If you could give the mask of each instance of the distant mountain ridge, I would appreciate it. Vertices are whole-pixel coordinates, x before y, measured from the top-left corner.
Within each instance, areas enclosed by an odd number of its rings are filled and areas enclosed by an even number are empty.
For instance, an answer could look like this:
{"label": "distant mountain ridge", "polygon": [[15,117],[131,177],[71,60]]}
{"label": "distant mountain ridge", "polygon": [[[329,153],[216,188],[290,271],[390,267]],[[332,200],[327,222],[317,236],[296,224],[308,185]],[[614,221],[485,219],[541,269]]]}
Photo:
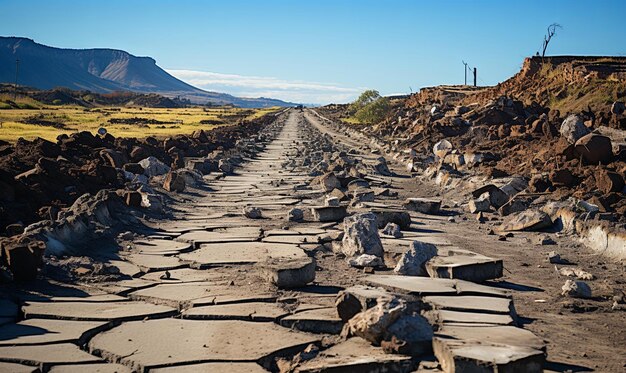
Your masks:
{"label": "distant mountain ridge", "polygon": [[57,87],[65,87],[75,90],[87,90],[98,93],[108,93],[116,91],[130,91],[144,93],[155,93],[168,97],[179,97],[189,99],[195,103],[222,105],[230,104],[243,107],[294,106],[295,104],[275,99],[261,98],[240,98],[228,94],[201,90],[174,77],[158,66],[152,57],[138,57],[122,50],[108,49],[62,49],[39,44],[30,39],[21,37],[0,37],[0,82],[13,83],[15,79],[15,61],[19,58],[19,73],[18,84],[43,89],[51,89]]}

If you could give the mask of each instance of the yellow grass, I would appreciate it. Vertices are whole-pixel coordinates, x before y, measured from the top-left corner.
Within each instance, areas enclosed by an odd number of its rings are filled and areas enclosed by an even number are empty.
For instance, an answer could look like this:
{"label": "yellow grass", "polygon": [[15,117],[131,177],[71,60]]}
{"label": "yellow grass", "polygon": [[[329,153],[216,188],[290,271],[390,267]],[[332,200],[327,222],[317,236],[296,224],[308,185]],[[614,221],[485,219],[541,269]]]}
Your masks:
{"label": "yellow grass", "polygon": [[[200,120],[220,120],[224,125],[237,123],[241,119],[253,119],[277,110],[280,108],[253,109],[225,108],[180,108],[176,109],[154,108],[112,108],[104,107],[93,109],[69,106],[45,106],[39,109],[8,109],[0,110],[0,140],[14,142],[21,137],[30,140],[39,137],[54,141],[58,135],[87,130],[94,133],[101,127],[106,128],[108,132],[117,137],[171,136],[177,134],[187,134],[199,129],[209,129],[223,124],[200,124]],[[135,117],[151,119],[166,122],[174,122],[166,124],[112,124],[108,121],[113,118],[132,118]],[[60,129],[51,127],[22,123],[25,119],[34,116],[38,116],[45,120],[62,123],[66,128]]]}

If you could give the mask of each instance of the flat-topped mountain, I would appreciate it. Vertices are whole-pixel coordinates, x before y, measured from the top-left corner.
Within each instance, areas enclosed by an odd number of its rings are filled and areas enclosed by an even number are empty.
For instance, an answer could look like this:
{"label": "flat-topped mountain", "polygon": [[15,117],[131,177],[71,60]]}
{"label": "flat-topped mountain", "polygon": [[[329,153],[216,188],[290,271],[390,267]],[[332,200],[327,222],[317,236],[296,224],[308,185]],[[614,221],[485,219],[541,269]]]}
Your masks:
{"label": "flat-topped mountain", "polygon": [[42,89],[49,89],[57,87],[65,87],[76,90],[87,90],[99,93],[108,93],[116,91],[129,91],[145,93],[156,93],[169,97],[181,96],[197,103],[228,104],[245,107],[293,106],[294,104],[275,99],[261,98],[240,98],[227,94],[202,90],[177,79],[158,66],[152,57],[138,57],[122,50],[106,49],[62,49],[39,44],[28,38],[14,37],[0,37],[0,82],[13,83],[15,79],[15,61],[19,58],[19,84]]}

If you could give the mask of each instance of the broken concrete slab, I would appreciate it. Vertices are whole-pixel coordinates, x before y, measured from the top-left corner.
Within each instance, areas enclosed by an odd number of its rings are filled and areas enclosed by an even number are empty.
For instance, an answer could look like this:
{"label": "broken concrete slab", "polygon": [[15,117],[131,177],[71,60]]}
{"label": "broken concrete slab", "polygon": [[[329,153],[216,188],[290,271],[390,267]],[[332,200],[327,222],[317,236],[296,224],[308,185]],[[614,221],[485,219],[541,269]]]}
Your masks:
{"label": "broken concrete slab", "polygon": [[396,291],[400,293],[422,296],[429,295],[470,295],[487,296],[509,298],[510,294],[504,290],[488,286],[477,284],[467,281],[411,276],[379,275],[370,275],[363,278],[364,282],[374,286],[379,286],[389,290]]}
{"label": "broken concrete slab", "polygon": [[543,351],[528,347],[522,346],[499,345],[488,343],[481,343],[477,341],[468,342],[436,337],[433,340],[433,348],[436,356],[444,372],[468,372],[472,371],[489,372],[543,372],[543,366],[545,361],[545,357]]}
{"label": "broken concrete slab", "polygon": [[238,286],[221,285],[204,282],[162,284],[153,287],[136,291],[130,294],[131,299],[141,300],[155,304],[166,305],[174,308],[181,309],[188,306],[195,306],[210,305],[218,303],[218,300],[222,303],[237,301],[243,302],[248,301],[262,301],[276,299],[268,292],[258,288],[252,289],[248,287]]}
{"label": "broken concrete slab", "polygon": [[146,280],[164,283],[200,282],[210,281],[213,284],[220,284],[221,281],[224,281],[224,274],[213,271],[201,270],[186,268],[168,270],[167,272],[153,272],[145,274],[141,278]]}
{"label": "broken concrete slab", "polygon": [[50,369],[49,373],[82,373],[86,372],[95,373],[131,373],[130,368],[120,364],[113,364],[108,363],[104,364],[86,364],[64,365],[60,365],[54,366]]}
{"label": "broken concrete slab", "polygon": [[330,206],[316,206],[311,208],[311,212],[314,221],[325,222],[331,222],[340,221],[344,219],[347,215],[347,210],[345,206],[338,206],[334,207]]}
{"label": "broken concrete slab", "polygon": [[[108,359],[117,360],[135,370],[149,369],[157,367],[214,361],[255,361],[286,350],[296,351],[305,347],[309,344],[318,342],[320,337],[310,334],[291,331],[272,323],[237,321],[205,321],[170,319],[129,322],[95,336],[89,343],[89,350]],[[186,338],[176,338],[182,335]]]}
{"label": "broken concrete slab", "polygon": [[314,358],[301,364],[296,368],[296,372],[301,373],[314,373],[326,371],[349,372],[407,372],[411,370],[413,364],[410,356],[397,355],[385,353],[380,347],[375,347],[363,339],[358,337],[353,337],[335,345],[326,350],[322,351]]}
{"label": "broken concrete slab", "polygon": [[478,296],[472,296],[466,295],[464,296],[427,296],[423,298],[424,302],[429,304],[434,310],[445,310],[465,312],[473,312],[509,315],[514,319],[518,318],[512,300],[505,298]]}
{"label": "broken concrete slab", "polygon": [[193,243],[197,249],[201,244],[210,243],[233,242],[238,242],[255,241],[260,238],[261,232],[259,228],[255,227],[240,227],[236,228],[228,228],[221,231],[193,231],[183,234],[175,239],[178,241]]}
{"label": "broken concrete slab", "polygon": [[139,302],[105,302],[101,303],[95,302],[29,302],[22,307],[25,319],[40,318],[66,320],[99,321],[124,321],[148,318],[166,317],[176,315],[176,310],[170,307]]}
{"label": "broken concrete slab", "polygon": [[333,307],[329,307],[325,308],[318,308],[302,311],[285,317],[280,320],[280,325],[306,332],[314,333],[339,334],[343,326],[343,321],[339,317],[335,308]]}
{"label": "broken concrete slab", "polygon": [[102,362],[102,359],[82,351],[78,346],[68,343],[62,343],[58,344],[41,345],[25,346],[8,346],[0,347],[0,361],[9,362],[15,362],[39,366],[45,371],[52,365],[90,363],[97,363]]}
{"label": "broken concrete slab", "polygon": [[108,324],[107,322],[77,321],[56,320],[42,319],[28,319],[17,323],[0,326],[0,346],[37,345],[41,344],[60,343],[64,342],[69,343],[81,344],[85,342],[92,336],[106,328]]}
{"label": "broken concrete slab", "polygon": [[125,259],[140,268],[142,271],[147,272],[162,271],[175,269],[184,267],[189,265],[180,260],[176,257],[171,257],[159,255],[131,254],[123,256]]}
{"label": "broken concrete slab", "polygon": [[458,324],[482,324],[505,325],[514,325],[515,323],[513,319],[510,315],[485,313],[473,312],[465,312],[446,310],[435,310],[433,311],[427,311],[425,315],[433,324],[447,324],[451,323]]}
{"label": "broken concrete slab", "polygon": [[131,242],[132,251],[139,254],[168,255],[173,255],[188,251],[192,249],[192,245],[189,243],[170,240],[143,240]]}
{"label": "broken concrete slab", "polygon": [[458,255],[450,256],[437,256],[429,260],[425,265],[429,276],[435,278],[441,278],[460,279],[475,282],[482,282],[486,280],[500,278],[503,274],[503,264],[502,260],[498,260],[478,255],[474,256]]}
{"label": "broken concrete slab", "polygon": [[253,264],[266,261],[268,258],[277,259],[297,259],[307,257],[303,250],[296,245],[259,242],[243,242],[239,243],[202,244],[200,249],[190,253],[180,254],[179,259],[192,262],[192,267],[202,268],[206,268],[231,264]]}
{"label": "broken concrete slab", "polygon": [[205,320],[233,320],[256,321],[275,321],[279,318],[289,314],[279,303],[257,302],[248,302],[244,303],[240,303],[220,305],[204,306],[191,308],[183,311],[182,316],[184,319]]}
{"label": "broken concrete slab", "polygon": [[228,362],[214,362],[210,363],[194,364],[151,369],[150,373],[186,373],[209,372],[247,373],[267,373],[267,370],[263,369],[259,364],[251,362],[242,362],[238,363]]}
{"label": "broken concrete slab", "polygon": [[39,368],[37,367],[24,365],[16,363],[0,362],[0,372],[13,373],[36,373],[40,372]]}
{"label": "broken concrete slab", "polygon": [[502,224],[498,229],[501,231],[526,231],[539,230],[547,228],[553,224],[549,215],[542,211],[533,209],[529,209],[527,210],[509,215],[507,219]]}
{"label": "broken concrete slab", "polygon": [[405,200],[403,205],[406,210],[420,212],[426,214],[436,214],[439,212],[441,205],[441,200],[430,199],[422,198],[409,198]]}
{"label": "broken concrete slab", "polygon": [[315,280],[316,264],[315,258],[307,257],[290,259],[276,258],[270,258],[257,266],[260,272],[262,278],[280,288],[295,288],[302,287]]}

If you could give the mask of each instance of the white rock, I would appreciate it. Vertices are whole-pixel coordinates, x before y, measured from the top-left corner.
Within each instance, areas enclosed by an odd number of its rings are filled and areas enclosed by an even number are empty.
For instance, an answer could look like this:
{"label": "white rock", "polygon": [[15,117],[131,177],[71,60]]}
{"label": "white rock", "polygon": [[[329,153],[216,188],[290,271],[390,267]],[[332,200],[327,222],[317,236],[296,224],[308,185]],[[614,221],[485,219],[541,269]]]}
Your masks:
{"label": "white rock", "polygon": [[352,258],[348,261],[351,266],[359,268],[368,267],[380,267],[384,265],[382,258],[374,255],[363,254],[355,258]]}
{"label": "white rock", "polygon": [[353,256],[363,254],[368,254],[383,257],[383,247],[379,235],[377,225],[377,219],[375,213],[364,213],[351,216],[344,219],[344,236],[342,242],[342,252],[348,256]]}
{"label": "white rock", "polygon": [[576,281],[568,279],[565,283],[562,288],[562,295],[567,296],[578,298],[591,298],[592,294],[591,289],[588,284],[582,281]]}
{"label": "white rock", "polygon": [[471,199],[468,204],[468,206],[470,213],[474,214],[475,213],[481,212],[485,212],[489,211],[491,205],[488,193],[483,193],[479,198],[475,199]]}
{"label": "white rock", "polygon": [[570,144],[574,144],[577,140],[586,135],[591,131],[586,127],[582,118],[576,115],[572,114],[567,117],[562,123],[559,132]]}
{"label": "white rock", "polygon": [[410,250],[409,250],[403,254],[394,269],[394,272],[401,275],[416,276],[427,276],[427,272],[425,268],[425,263],[439,253],[435,245],[419,241],[412,241]]}
{"label": "white rock", "polygon": [[151,177],[168,173],[170,171],[170,167],[165,164],[156,158],[152,156],[148,157],[138,162],[144,169],[144,175]]}

